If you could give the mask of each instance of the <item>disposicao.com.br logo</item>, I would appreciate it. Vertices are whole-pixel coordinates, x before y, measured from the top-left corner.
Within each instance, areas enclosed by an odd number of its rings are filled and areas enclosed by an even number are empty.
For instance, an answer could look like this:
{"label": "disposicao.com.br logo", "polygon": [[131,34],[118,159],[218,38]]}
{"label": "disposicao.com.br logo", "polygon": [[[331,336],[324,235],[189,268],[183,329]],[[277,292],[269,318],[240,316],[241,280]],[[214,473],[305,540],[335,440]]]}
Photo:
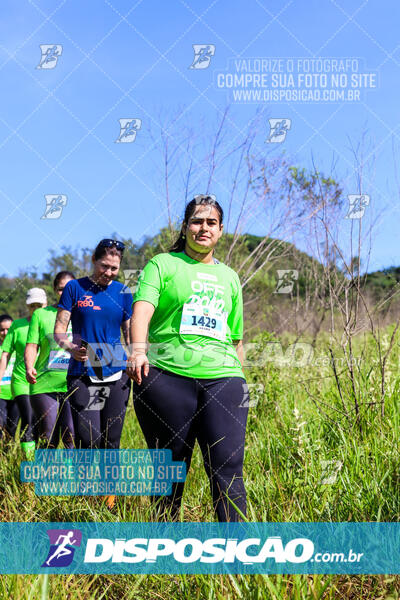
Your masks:
{"label": "disposicao.com.br logo", "polygon": [[245,564],[264,563],[267,559],[272,559],[277,563],[304,563],[311,559],[314,553],[314,545],[312,541],[306,538],[296,538],[291,540],[284,545],[281,538],[273,536],[262,542],[261,538],[249,538],[241,540],[224,538],[211,538],[204,540],[196,538],[183,538],[178,541],[168,538],[138,538],[124,539],[92,538],[87,540],[84,563],[104,563],[108,561],[115,563],[155,563],[159,558],[172,557],[176,562],[181,563],[232,563],[237,560]]}
{"label": "disposicao.com.br logo", "polygon": [[31,554],[29,560],[35,560],[36,566],[27,572],[50,567],[61,573],[185,573],[248,573],[348,573],[368,572],[381,549],[381,545],[374,551],[376,538],[371,537],[361,542],[356,536],[362,524],[332,524],[328,523],[296,524],[279,524],[275,527],[262,523],[217,524],[213,523],[77,523],[78,529],[72,524],[62,523],[63,529],[44,529],[45,537],[38,538],[41,548],[39,565]]}

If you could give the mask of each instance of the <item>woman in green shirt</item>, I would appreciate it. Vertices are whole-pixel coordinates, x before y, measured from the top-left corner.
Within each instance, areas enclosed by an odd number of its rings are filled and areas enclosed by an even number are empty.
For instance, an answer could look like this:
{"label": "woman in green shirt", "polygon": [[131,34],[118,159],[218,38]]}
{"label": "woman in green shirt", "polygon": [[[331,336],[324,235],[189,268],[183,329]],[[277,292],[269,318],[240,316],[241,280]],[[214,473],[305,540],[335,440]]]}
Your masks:
{"label": "woman in green shirt", "polygon": [[[214,508],[220,521],[238,521],[246,512],[246,494],[243,482],[243,465],[247,408],[248,389],[242,369],[243,306],[241,285],[237,273],[214,258],[214,249],[222,233],[223,210],[211,196],[198,196],[187,205],[180,235],[169,253],[158,254],[149,261],[142,272],[134,298],[134,309],[131,324],[131,355],[128,359],[128,375],[135,380],[133,388],[135,410],[149,448],[171,448],[173,461],[185,461],[188,472],[196,438],[200,446],[207,474],[210,480]],[[172,495],[159,499],[159,511],[173,519],[178,519],[184,484],[180,482],[172,484]]]}
{"label": "woman in green shirt", "polygon": [[[61,436],[65,448],[74,448],[74,430],[70,404],[67,396],[67,373],[69,364],[70,354],[56,344],[53,333],[57,312],[57,304],[36,310],[32,317],[29,328],[25,352],[26,378],[30,384],[30,398],[36,424],[37,424],[41,445],[50,448],[57,448]],[[70,271],[62,271],[57,274],[52,284],[55,292],[59,299],[68,281],[76,279]],[[70,326],[70,334],[72,338],[72,330]]]}
{"label": "woman in green shirt", "polygon": [[[12,438],[14,438],[16,431],[19,418],[19,410],[16,402],[12,399],[11,390],[11,380],[12,372],[15,360],[15,356],[12,356],[8,363],[7,368],[0,382],[0,439],[4,439],[6,433]],[[0,357],[2,352],[2,345],[13,320],[11,316],[7,314],[0,315]]]}
{"label": "woman in green shirt", "polygon": [[29,314],[27,318],[18,319],[13,322],[6,336],[2,346],[3,351],[0,360],[0,380],[4,374],[11,356],[15,351],[15,363],[12,374],[11,383],[11,393],[18,406],[21,420],[21,426],[20,441],[22,450],[24,451],[28,458],[32,456],[35,448],[36,430],[33,421],[33,414],[30,402],[29,393],[29,384],[26,379],[24,358],[24,354],[28,330],[30,321],[35,310],[47,305],[47,299],[45,291],[40,288],[32,288],[28,290],[26,302],[28,308]]}

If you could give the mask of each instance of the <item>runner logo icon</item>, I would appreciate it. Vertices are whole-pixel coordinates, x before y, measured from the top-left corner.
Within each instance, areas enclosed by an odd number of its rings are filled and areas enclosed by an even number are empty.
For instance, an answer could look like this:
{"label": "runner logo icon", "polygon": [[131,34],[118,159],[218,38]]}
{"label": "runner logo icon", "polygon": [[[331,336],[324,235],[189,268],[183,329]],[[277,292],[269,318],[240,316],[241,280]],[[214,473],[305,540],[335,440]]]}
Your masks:
{"label": "runner logo icon", "polygon": [[119,119],[120,129],[119,137],[114,141],[117,143],[130,143],[135,141],[137,132],[141,127],[141,123],[142,123],[141,119],[136,118],[132,119],[128,119]]}
{"label": "runner logo icon", "polygon": [[278,119],[274,118],[269,120],[270,131],[269,136],[266,141],[268,143],[282,143],[286,138],[287,133],[291,127],[291,119]]}
{"label": "runner logo icon", "polygon": [[215,54],[215,45],[211,44],[206,45],[202,44],[193,44],[194,58],[192,63],[189,68],[192,69],[204,69],[209,67],[212,56]]}
{"label": "runner logo icon", "polygon": [[46,207],[44,213],[41,217],[41,219],[57,219],[61,216],[63,209],[67,203],[67,196],[63,194],[45,194]]}
{"label": "runner logo icon", "polygon": [[344,218],[357,219],[361,219],[365,212],[366,208],[370,203],[370,196],[366,194],[361,195],[359,194],[352,194],[348,195],[349,205],[347,214]]}
{"label": "runner logo icon", "polygon": [[50,547],[47,558],[41,566],[44,567],[65,567],[71,564],[74,556],[75,548],[81,546],[82,537],[82,533],[80,530],[66,529],[53,529],[51,530],[47,530],[48,538],[49,536]]}
{"label": "runner logo icon", "polygon": [[62,45],[56,44],[41,44],[40,47],[41,52],[41,56],[40,61],[36,68],[39,69],[52,69],[56,67],[58,60],[62,53],[63,48]]}

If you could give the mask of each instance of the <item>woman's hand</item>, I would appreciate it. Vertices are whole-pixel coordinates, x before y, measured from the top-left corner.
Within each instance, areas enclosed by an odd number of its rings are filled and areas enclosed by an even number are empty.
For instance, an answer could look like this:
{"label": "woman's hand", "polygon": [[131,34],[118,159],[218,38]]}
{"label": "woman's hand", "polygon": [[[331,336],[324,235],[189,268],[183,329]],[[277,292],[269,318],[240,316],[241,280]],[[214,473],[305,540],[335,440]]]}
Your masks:
{"label": "woman's hand", "polygon": [[149,371],[149,362],[147,357],[145,353],[133,353],[127,360],[127,367],[126,372],[128,376],[132,379],[140,386],[142,382],[142,366],[143,368],[143,375],[147,378]]}
{"label": "woman's hand", "polygon": [[240,362],[243,371],[244,359],[244,353],[243,340],[234,340],[233,343],[235,347],[236,352]]}
{"label": "woman's hand", "polygon": [[88,358],[87,350],[85,347],[74,344],[69,348],[67,350],[76,361],[83,362],[87,361],[89,357]]}
{"label": "woman's hand", "polygon": [[36,384],[37,380],[36,381],[37,372],[35,368],[33,367],[27,367],[26,370],[26,380],[31,384]]}

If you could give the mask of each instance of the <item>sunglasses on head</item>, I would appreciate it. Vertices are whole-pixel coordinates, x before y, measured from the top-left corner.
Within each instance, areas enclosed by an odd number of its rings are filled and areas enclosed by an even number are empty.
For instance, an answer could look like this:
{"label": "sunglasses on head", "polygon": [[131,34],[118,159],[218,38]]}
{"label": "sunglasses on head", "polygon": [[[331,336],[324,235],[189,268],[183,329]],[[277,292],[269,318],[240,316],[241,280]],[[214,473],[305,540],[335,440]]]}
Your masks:
{"label": "sunglasses on head", "polygon": [[108,238],[104,238],[106,239],[103,239],[99,242],[97,247],[100,248],[105,247],[109,248],[115,246],[116,249],[121,251],[122,252],[124,251],[125,247],[124,243],[120,241],[115,240]]}

